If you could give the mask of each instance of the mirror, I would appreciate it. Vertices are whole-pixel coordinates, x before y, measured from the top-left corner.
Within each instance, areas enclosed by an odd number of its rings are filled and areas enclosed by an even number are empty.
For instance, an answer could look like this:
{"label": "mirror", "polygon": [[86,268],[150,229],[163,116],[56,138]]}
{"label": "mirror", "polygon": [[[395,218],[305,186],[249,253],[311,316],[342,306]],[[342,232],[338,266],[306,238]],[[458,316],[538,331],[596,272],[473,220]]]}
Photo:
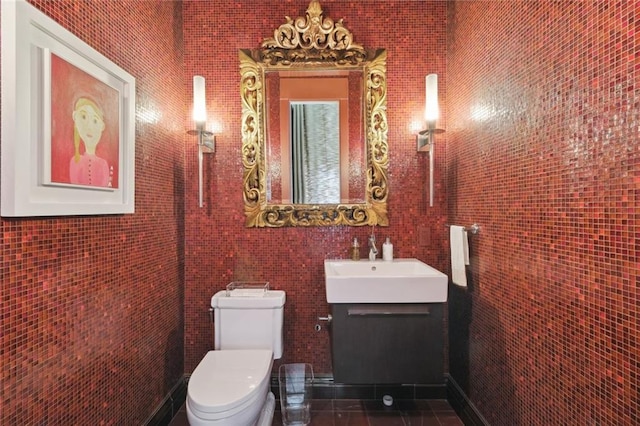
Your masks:
{"label": "mirror", "polygon": [[274,38],[266,38],[259,49],[240,49],[241,76],[243,189],[247,227],[315,226],[328,225],[388,225],[387,210],[387,170],[388,158],[386,106],[386,50],[368,50],[353,42],[353,35],[341,24],[323,16],[319,3],[312,0],[305,17],[289,18],[274,33]]}
{"label": "mirror", "polygon": [[[286,71],[267,71],[266,76],[266,144],[267,202],[273,204],[320,204],[365,203],[366,173],[366,150],[363,131],[364,127],[362,112],[362,71],[314,71],[308,70],[304,72]],[[293,176],[299,176],[304,171],[295,160],[296,146],[299,138],[296,138],[292,113],[293,105],[308,105],[321,103],[337,105],[338,111],[337,121],[330,128],[316,129],[319,123],[325,119],[321,116],[309,122],[310,138],[317,141],[327,141],[329,133],[337,137],[337,169],[328,168],[338,173],[331,178],[328,174],[319,182],[332,187],[330,199],[311,199],[295,198],[296,183],[301,181]],[[312,183],[303,182],[310,191],[321,190]],[[324,161],[325,165],[336,160],[329,157]]]}

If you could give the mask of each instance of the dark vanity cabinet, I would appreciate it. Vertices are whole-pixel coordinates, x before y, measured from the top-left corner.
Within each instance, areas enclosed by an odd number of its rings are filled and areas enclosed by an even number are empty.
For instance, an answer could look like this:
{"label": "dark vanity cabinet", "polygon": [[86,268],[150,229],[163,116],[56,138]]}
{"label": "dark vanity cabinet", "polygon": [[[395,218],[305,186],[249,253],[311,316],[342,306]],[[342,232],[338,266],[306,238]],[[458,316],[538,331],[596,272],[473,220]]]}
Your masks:
{"label": "dark vanity cabinet", "polygon": [[443,302],[426,304],[331,304],[332,315],[331,332],[333,374],[335,383],[358,384],[442,384],[444,380],[444,365]]}

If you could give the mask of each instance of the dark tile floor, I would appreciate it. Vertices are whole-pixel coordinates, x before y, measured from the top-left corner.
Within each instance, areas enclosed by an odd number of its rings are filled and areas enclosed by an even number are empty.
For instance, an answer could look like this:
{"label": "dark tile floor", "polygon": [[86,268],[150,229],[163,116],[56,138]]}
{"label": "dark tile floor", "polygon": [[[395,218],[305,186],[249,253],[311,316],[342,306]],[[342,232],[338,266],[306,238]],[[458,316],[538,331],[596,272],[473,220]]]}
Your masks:
{"label": "dark tile floor", "polygon": [[[401,426],[409,425],[428,426],[465,426],[459,418],[446,400],[396,400],[392,407],[385,407],[381,401],[371,400],[313,400],[311,409],[312,413],[311,426]],[[169,426],[188,426],[186,411],[183,406]],[[280,413],[279,402],[276,400],[276,410],[272,426],[281,426],[282,422]]]}

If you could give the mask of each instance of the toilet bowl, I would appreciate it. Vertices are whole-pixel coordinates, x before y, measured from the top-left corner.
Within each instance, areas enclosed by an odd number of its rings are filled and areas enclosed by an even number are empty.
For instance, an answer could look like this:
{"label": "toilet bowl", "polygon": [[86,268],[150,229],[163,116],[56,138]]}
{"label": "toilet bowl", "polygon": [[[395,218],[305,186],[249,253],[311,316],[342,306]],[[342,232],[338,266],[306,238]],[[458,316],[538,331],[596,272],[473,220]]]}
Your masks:
{"label": "toilet bowl", "polygon": [[188,421],[191,426],[219,425],[236,426],[250,426],[256,423],[266,402],[269,389],[271,368],[273,363],[273,354],[271,350],[265,349],[243,349],[241,350],[223,350],[209,351],[198,365],[189,379],[186,404]]}

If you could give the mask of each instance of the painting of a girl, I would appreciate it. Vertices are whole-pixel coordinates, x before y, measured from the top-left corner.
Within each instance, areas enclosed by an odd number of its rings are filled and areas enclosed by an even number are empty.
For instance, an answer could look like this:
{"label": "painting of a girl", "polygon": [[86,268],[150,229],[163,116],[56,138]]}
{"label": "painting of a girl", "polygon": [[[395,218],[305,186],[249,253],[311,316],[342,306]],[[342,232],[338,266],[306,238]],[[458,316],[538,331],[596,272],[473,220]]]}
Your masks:
{"label": "painting of a girl", "polygon": [[119,155],[119,94],[115,89],[53,54],[51,60],[51,168],[50,182],[54,185],[68,185],[118,189]]}
{"label": "painting of a girl", "polygon": [[[105,128],[104,118],[101,110],[93,100],[81,96],[76,103],[72,116],[74,124],[74,154],[70,161],[69,170],[69,177],[70,183],[84,185],[98,186],[105,187],[111,186],[110,181],[109,165],[106,160],[96,155],[96,149]],[[80,155],[80,145],[83,141],[85,151]]]}

